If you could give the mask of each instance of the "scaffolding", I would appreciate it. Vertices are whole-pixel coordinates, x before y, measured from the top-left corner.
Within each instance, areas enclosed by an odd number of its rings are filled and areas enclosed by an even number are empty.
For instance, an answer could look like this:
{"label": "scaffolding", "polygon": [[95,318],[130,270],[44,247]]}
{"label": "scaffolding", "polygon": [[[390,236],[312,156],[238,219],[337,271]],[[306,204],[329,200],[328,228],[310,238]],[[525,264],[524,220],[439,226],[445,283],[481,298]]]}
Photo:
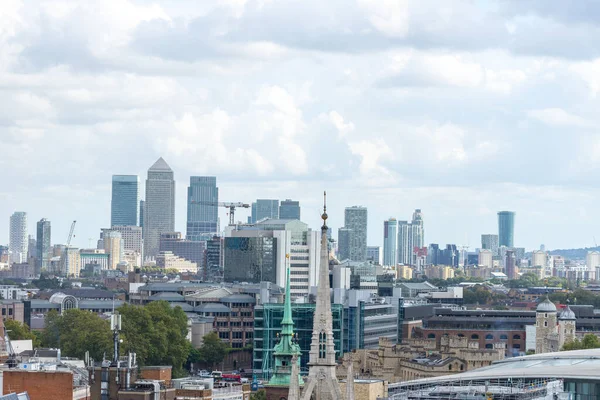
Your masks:
{"label": "scaffolding", "polygon": [[570,394],[564,391],[564,382],[559,379],[526,379],[502,378],[500,379],[478,380],[461,380],[446,382],[417,383],[413,384],[409,382],[390,387],[390,399],[397,400],[414,400],[418,399],[425,400],[431,399],[442,400],[467,400],[482,399],[505,400],[548,400],[571,399]]}

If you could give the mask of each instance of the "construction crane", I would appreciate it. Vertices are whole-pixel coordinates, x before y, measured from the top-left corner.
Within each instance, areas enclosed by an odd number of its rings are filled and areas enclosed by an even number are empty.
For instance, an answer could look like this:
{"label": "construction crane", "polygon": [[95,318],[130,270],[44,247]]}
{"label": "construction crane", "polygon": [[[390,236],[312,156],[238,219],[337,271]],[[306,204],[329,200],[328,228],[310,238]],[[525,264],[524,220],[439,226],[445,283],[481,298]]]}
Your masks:
{"label": "construction crane", "polygon": [[235,219],[234,217],[236,208],[250,208],[250,204],[239,202],[215,202],[195,201],[191,201],[191,204],[196,204],[210,206],[229,208],[229,225],[235,225]]}
{"label": "construction crane", "polygon": [[73,235],[76,223],[75,219],[71,225],[70,230],[65,248],[61,255],[60,268],[67,273],[67,254]]}

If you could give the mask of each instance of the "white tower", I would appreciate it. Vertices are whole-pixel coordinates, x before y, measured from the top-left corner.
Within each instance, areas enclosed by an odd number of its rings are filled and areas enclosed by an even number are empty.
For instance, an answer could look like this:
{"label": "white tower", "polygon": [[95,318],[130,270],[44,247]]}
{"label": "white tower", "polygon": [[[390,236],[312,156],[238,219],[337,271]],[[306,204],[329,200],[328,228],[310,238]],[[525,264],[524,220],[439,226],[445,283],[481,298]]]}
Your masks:
{"label": "white tower", "polygon": [[568,305],[567,308],[562,311],[559,316],[558,328],[559,330],[559,348],[562,348],[565,343],[575,340],[576,322],[576,317],[573,311],[572,311]]}

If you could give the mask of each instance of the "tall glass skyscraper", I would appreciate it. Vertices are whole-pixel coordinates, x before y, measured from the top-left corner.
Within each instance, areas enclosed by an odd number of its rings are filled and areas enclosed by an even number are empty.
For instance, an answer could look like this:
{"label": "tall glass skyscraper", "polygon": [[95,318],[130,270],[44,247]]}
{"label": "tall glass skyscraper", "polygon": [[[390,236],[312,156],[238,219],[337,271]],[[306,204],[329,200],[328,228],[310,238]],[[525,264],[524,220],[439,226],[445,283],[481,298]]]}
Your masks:
{"label": "tall glass skyscraper", "polygon": [[27,212],[14,212],[10,218],[9,245],[10,263],[23,263],[27,261],[28,246],[27,223]]}
{"label": "tall glass skyscraper", "polygon": [[301,219],[301,215],[299,201],[295,201],[288,199],[281,201],[279,209],[279,219],[290,219],[299,220]]}
{"label": "tall glass skyscraper", "polygon": [[146,182],[146,191],[144,211],[144,224],[143,228],[144,248],[144,257],[156,257],[159,251],[160,235],[163,233],[173,232],[175,228],[175,187],[174,174],[172,170],[161,156],[148,171],[148,176]]}
{"label": "tall glass skyscraper", "polygon": [[493,253],[494,257],[498,255],[499,243],[499,236],[496,234],[482,234],[481,237],[481,243],[482,249],[489,250]]}
{"label": "tall glass skyscraper", "polygon": [[384,221],[384,230],[383,253],[383,266],[395,266],[397,262],[397,246],[398,224],[396,218],[391,218],[388,220]]}
{"label": "tall glass skyscraper", "polygon": [[139,217],[139,177],[136,175],[113,175],[112,180],[111,222],[111,226],[134,226],[138,225]]}
{"label": "tall glass skyscraper", "polygon": [[[348,248],[343,250],[350,260],[355,261],[366,261],[367,251],[367,207],[354,206],[345,208],[345,228],[350,230],[349,237]],[[339,252],[343,252],[341,248]]]}
{"label": "tall glass skyscraper", "polygon": [[194,241],[207,239],[213,236],[213,234],[218,232],[218,189],[216,183],[216,177],[212,176],[190,176],[190,185],[188,189],[187,214],[187,224],[186,239]]}
{"label": "tall glass skyscraper", "polygon": [[498,214],[499,241],[499,246],[505,246],[509,248],[514,247],[514,230],[515,212],[509,211],[499,211]]}
{"label": "tall glass skyscraper", "polygon": [[261,220],[266,218],[279,219],[279,200],[263,199],[257,199],[257,202],[252,203],[251,214],[251,222],[254,223]]}
{"label": "tall glass skyscraper", "polygon": [[50,261],[53,255],[53,250],[51,244],[51,222],[44,218],[37,222],[36,259],[36,275],[40,273],[43,270],[47,270],[50,265]]}

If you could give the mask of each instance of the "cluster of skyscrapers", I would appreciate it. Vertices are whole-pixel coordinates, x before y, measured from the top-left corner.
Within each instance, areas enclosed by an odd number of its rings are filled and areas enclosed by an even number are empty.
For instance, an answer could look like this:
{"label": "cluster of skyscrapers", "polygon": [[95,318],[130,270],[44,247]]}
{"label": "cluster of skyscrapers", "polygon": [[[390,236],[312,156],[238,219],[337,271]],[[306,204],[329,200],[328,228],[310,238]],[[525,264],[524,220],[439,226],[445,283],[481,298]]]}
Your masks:
{"label": "cluster of skyscrapers", "polygon": [[419,249],[423,247],[425,242],[424,235],[423,212],[417,208],[413,213],[411,222],[404,220],[398,220],[392,217],[384,222],[383,259],[383,265],[392,266],[397,264],[414,265],[416,261],[415,247]]}

